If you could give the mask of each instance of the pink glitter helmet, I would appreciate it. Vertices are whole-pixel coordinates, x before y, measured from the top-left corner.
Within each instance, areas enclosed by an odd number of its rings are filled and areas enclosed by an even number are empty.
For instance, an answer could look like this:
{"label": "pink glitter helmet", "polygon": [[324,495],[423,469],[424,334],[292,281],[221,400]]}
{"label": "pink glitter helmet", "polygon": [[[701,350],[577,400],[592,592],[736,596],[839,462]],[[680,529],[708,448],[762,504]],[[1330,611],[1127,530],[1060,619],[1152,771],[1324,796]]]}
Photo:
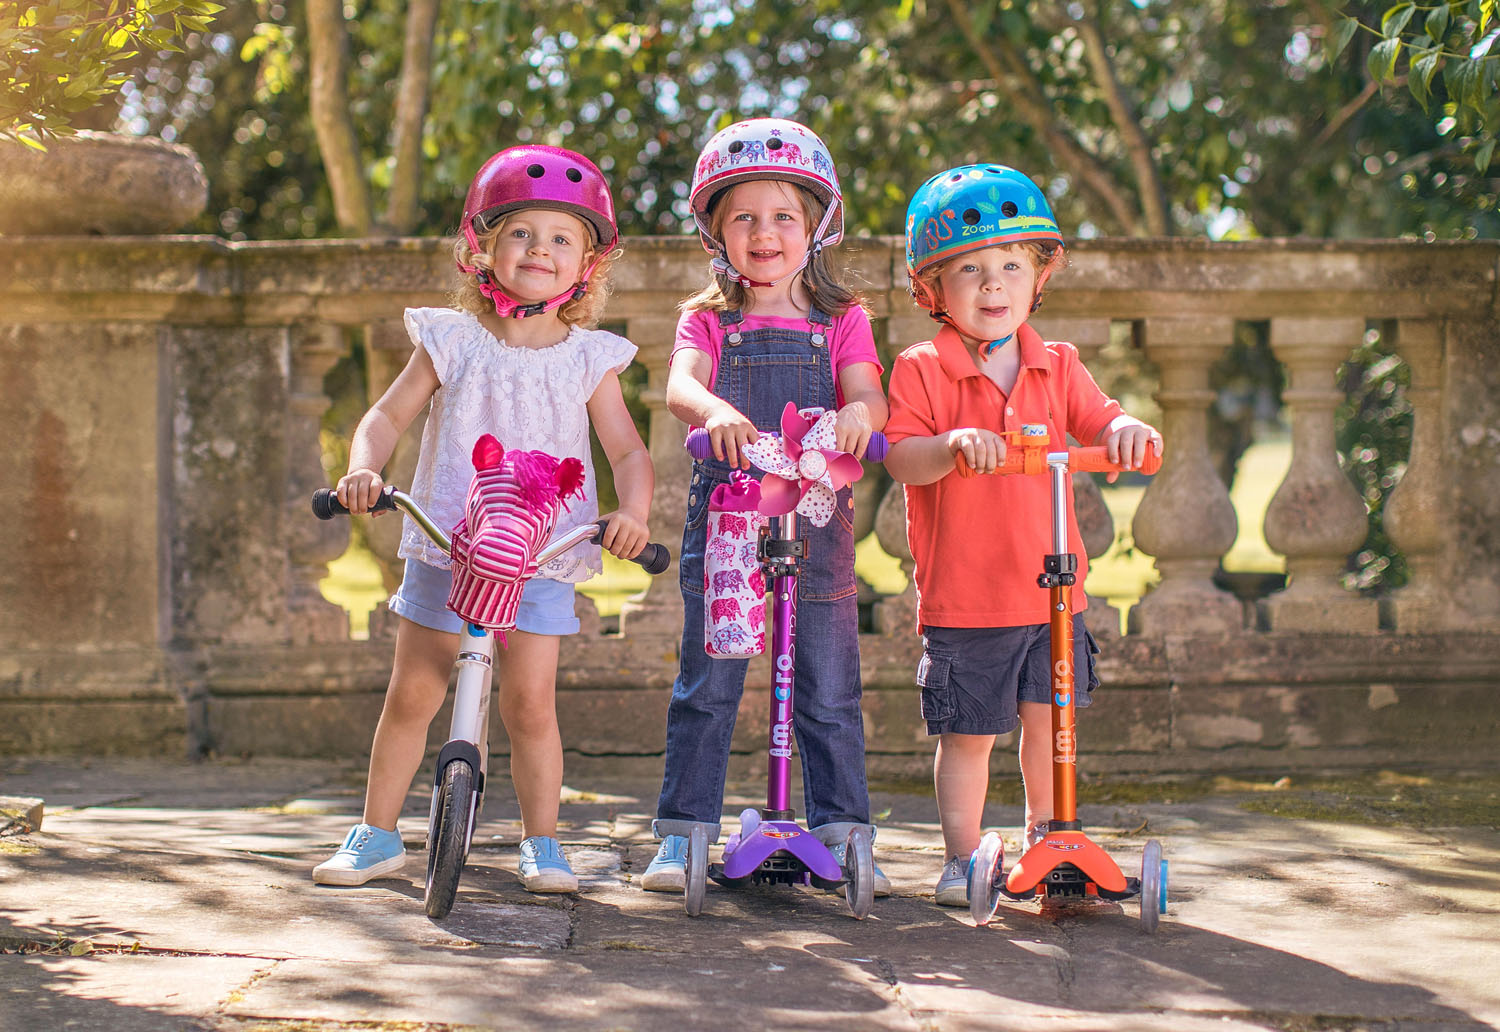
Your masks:
{"label": "pink glitter helmet", "polygon": [[545,313],[571,300],[582,298],[596,265],[616,248],[619,239],[612,196],[602,173],[591,161],[574,151],[543,145],[521,145],[498,152],[484,163],[474,177],[466,196],[461,229],[473,253],[481,251],[477,236],[494,228],[506,214],[526,208],[544,208],[568,213],[582,220],[592,231],[595,258],[574,287],[549,301],[523,305],[506,296],[486,270],[458,262],[461,271],[478,277],[481,293],[495,303],[497,315],[520,317]]}

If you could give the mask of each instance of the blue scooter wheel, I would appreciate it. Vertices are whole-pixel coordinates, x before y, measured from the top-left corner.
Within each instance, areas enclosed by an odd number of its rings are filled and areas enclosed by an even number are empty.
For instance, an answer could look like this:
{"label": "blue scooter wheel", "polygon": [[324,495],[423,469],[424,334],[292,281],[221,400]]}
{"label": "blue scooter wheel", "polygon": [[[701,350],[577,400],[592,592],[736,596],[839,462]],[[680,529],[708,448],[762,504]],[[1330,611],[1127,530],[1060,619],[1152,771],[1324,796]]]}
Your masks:
{"label": "blue scooter wheel", "polygon": [[971,915],[977,926],[985,926],[990,922],[998,906],[1003,873],[1003,843],[998,833],[991,832],[984,835],[970,862],[968,881],[968,896]]}
{"label": "blue scooter wheel", "polygon": [[1148,934],[1156,932],[1160,915],[1166,912],[1166,884],[1167,864],[1162,855],[1162,848],[1159,842],[1153,839],[1146,843],[1143,852],[1140,885],[1140,919],[1143,930]]}

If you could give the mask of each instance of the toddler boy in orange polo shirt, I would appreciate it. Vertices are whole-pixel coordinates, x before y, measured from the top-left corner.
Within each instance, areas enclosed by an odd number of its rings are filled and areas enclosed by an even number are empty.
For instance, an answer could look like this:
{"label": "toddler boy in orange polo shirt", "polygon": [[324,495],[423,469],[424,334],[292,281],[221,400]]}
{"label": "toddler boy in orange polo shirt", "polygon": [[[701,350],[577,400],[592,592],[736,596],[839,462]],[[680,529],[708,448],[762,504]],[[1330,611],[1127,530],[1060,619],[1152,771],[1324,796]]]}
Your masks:
{"label": "toddler boy in orange polo shirt", "polygon": [[[1139,468],[1149,443],[1162,448],[1158,432],[1127,414],[1098,388],[1071,344],[1045,342],[1026,324],[1049,277],[1064,264],[1062,237],[1043,192],[1025,175],[1000,165],[976,165],[952,169],[930,179],[913,195],[906,220],[907,263],[914,299],[944,325],[932,340],[908,347],[896,360],[890,378],[887,470],[905,486],[908,540],[913,555],[924,653],[917,674],[927,733],[940,736],[935,759],[935,785],[947,857],[936,888],[939,905],[967,906],[968,865],[979,840],[994,737],[1021,727],[1020,762],[1025,793],[1025,846],[1043,838],[1051,813],[1049,598],[1035,580],[1041,557],[1050,550],[1050,478],[1025,476],[953,477],[959,453],[976,472],[993,473],[1003,462],[1006,448],[998,432],[1044,423],[1052,440],[1106,444],[1110,460]],[[1087,706],[1097,681],[1094,658],[1099,649],[1082,622],[1085,594],[1073,592],[1075,653],[1076,705]],[[1087,557],[1073,519],[1069,488],[1069,550],[1080,557],[1078,584],[1087,576]]]}

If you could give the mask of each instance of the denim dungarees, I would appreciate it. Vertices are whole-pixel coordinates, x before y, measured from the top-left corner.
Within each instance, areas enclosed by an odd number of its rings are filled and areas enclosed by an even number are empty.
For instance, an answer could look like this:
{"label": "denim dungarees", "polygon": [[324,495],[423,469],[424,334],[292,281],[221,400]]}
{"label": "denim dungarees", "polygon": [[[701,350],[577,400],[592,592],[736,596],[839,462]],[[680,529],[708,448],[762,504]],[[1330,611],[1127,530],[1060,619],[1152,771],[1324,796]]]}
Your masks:
{"label": "denim dungarees", "polygon": [[[865,771],[852,522],[852,491],[841,490],[833,518],[821,529],[799,518],[799,535],[808,541],[808,554],[799,571],[794,706],[794,726],[802,768],[807,826],[825,844],[843,843],[853,825],[870,825]],[[654,830],[658,837],[689,834],[694,824],[706,825],[711,842],[717,839],[730,746],[749,660],[711,658],[704,652],[704,564],[708,501],[713,488],[730,480],[728,464],[712,458],[694,463],[679,565],[685,613],[679,669],[668,711],[665,771]],[[722,346],[713,391],[749,418],[760,432],[778,432],[785,403],[835,409],[836,393],[828,342],[832,318],[815,308],[808,314],[809,329],[765,327],[743,332],[738,310],[719,313]]]}

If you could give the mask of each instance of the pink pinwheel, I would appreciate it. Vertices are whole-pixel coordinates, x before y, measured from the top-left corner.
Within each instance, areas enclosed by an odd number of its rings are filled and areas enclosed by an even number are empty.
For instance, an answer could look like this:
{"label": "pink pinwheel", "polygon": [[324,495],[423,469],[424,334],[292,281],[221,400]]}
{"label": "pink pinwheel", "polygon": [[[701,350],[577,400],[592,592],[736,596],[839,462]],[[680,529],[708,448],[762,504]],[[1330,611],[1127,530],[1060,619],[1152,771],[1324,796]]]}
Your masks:
{"label": "pink pinwheel", "polygon": [[835,413],[818,408],[797,409],[789,402],[781,416],[781,435],[765,434],[742,449],[754,465],[764,471],[759,512],[769,516],[781,516],[794,510],[820,527],[827,524],[835,509],[837,491],[862,477],[863,469],[859,460],[835,447]]}

